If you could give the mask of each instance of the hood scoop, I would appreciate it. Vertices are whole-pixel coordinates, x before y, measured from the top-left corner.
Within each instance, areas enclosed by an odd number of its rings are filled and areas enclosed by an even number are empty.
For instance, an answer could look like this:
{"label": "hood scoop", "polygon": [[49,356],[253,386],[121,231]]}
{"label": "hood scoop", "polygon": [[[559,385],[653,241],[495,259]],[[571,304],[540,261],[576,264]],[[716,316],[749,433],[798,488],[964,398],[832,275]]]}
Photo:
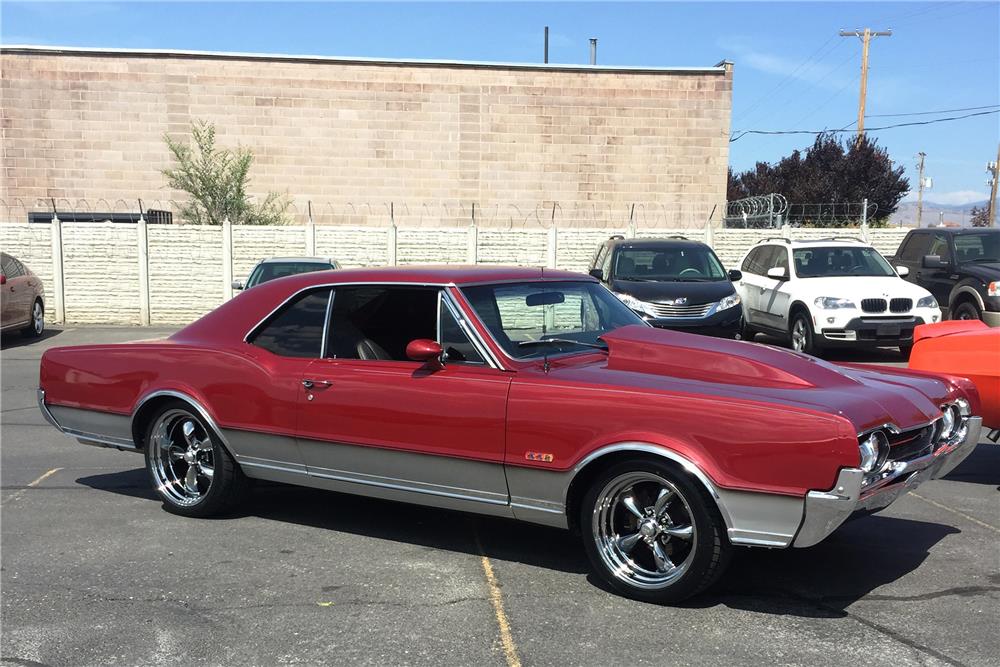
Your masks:
{"label": "hood scoop", "polygon": [[727,340],[637,325],[631,325],[609,332],[600,338],[610,346],[607,367],[611,370],[616,370],[675,377],[716,383],[784,389],[810,388],[820,386],[853,385],[857,382],[825,362],[789,351],[744,342]]}

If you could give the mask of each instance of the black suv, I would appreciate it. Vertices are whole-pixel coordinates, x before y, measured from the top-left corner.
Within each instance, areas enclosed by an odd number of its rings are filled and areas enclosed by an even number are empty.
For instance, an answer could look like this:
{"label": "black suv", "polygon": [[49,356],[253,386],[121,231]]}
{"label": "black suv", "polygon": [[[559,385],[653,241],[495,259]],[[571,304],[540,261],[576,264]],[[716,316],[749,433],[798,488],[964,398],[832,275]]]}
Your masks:
{"label": "black suv", "polygon": [[981,319],[991,326],[1000,326],[1000,229],[962,228],[926,228],[911,230],[902,242],[895,257],[889,259],[892,264],[905,267],[910,271],[905,279],[923,287],[932,293],[947,319]]}
{"label": "black suv", "polygon": [[653,326],[722,337],[740,338],[744,311],[732,282],[742,279],[739,271],[726,271],[712,249],[705,244],[678,236],[664,239],[626,239],[622,236],[614,236],[598,247],[591,261],[589,273],[600,280],[626,304]]}

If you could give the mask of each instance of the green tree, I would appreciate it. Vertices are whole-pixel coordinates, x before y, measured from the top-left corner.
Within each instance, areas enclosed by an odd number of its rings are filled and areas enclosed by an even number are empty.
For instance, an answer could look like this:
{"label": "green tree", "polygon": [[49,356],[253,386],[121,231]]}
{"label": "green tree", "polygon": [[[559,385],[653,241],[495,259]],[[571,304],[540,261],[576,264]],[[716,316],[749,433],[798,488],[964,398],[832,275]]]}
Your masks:
{"label": "green tree", "polygon": [[727,192],[730,201],[746,197],[776,193],[784,195],[790,204],[821,204],[858,203],[867,198],[880,220],[885,220],[896,210],[900,201],[910,189],[902,167],[895,167],[886,150],[867,137],[842,141],[832,135],[822,134],[816,137],[813,146],[803,152],[798,150],[774,164],[759,161],[753,169],[735,174],[730,171]]}
{"label": "green tree", "polygon": [[970,212],[971,225],[974,227],[990,227],[990,221],[988,217],[988,207],[982,207],[974,206]]}
{"label": "green tree", "polygon": [[176,163],[176,167],[162,171],[170,187],[187,193],[190,199],[181,206],[180,213],[185,221],[193,224],[220,225],[226,219],[235,224],[256,225],[283,224],[288,221],[286,213],[290,203],[286,197],[277,193],[268,193],[261,202],[253,203],[247,193],[250,169],[254,158],[252,151],[242,147],[233,150],[217,147],[215,125],[204,121],[192,122],[190,143],[180,142],[165,135],[164,139]]}

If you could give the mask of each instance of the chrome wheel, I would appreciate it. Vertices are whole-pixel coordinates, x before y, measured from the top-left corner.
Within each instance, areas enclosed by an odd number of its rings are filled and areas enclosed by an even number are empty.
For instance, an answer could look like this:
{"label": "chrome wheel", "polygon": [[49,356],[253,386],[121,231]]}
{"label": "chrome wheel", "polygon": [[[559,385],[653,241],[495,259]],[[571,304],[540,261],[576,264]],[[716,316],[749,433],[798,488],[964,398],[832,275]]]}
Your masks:
{"label": "chrome wheel", "polygon": [[798,352],[803,352],[807,348],[809,333],[806,327],[806,322],[801,318],[797,318],[792,327],[791,340],[793,349]]}
{"label": "chrome wheel", "polygon": [[180,506],[191,506],[201,502],[211,489],[215,472],[214,448],[211,438],[199,420],[189,412],[179,409],[171,409],[159,416],[150,433],[149,444],[150,449],[149,456],[150,468],[159,491],[171,502]]}
{"label": "chrome wheel", "polygon": [[683,576],[693,561],[696,549],[696,530],[690,505],[674,484],[653,472],[635,471],[615,477],[599,492],[593,514],[592,529],[598,553],[608,570],[614,577],[631,586],[647,590],[663,589]]}
{"label": "chrome wheel", "polygon": [[44,329],[44,311],[41,302],[35,300],[32,312],[32,326],[33,330],[36,335],[41,335]]}

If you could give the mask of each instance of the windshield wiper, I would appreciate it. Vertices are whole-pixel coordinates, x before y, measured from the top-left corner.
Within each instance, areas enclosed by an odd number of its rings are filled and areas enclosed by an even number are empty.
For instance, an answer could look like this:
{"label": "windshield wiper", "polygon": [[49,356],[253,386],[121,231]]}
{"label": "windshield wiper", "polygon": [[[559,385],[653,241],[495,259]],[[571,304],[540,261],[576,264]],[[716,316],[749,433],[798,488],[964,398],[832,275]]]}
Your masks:
{"label": "windshield wiper", "polygon": [[617,280],[632,282],[657,282],[657,279],[640,277],[616,277],[616,281]]}
{"label": "windshield wiper", "polygon": [[596,349],[607,352],[608,346],[597,343],[590,343],[560,338],[547,338],[538,340],[526,341],[522,341],[518,343],[518,347],[529,347],[550,344],[569,344]]}
{"label": "windshield wiper", "polygon": [[973,262],[998,262],[999,260],[995,258],[989,257],[978,257],[971,260]]}

